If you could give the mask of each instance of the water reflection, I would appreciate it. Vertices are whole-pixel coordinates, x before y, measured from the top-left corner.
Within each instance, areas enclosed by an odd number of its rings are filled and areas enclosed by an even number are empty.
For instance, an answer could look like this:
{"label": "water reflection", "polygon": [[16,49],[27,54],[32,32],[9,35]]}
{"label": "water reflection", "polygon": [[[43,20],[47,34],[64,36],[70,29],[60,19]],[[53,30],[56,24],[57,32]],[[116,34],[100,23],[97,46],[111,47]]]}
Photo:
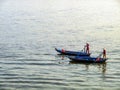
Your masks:
{"label": "water reflection", "polygon": [[66,64],[66,61],[68,62],[67,64],[78,64],[85,65],[85,71],[89,71],[91,66],[93,66],[97,67],[99,71],[101,71],[103,75],[106,73],[106,69],[107,63],[106,62],[102,63],[86,63],[82,62],[70,61],[69,59],[69,62],[67,57],[67,56],[59,54],[55,57],[58,59],[59,57],[59,59],[58,63],[61,64]]}
{"label": "water reflection", "polygon": [[89,71],[90,66],[92,66],[93,65],[98,67],[99,71],[103,71],[102,72],[104,75],[106,71],[106,67],[107,63],[106,62],[104,63],[84,63],[72,61],[70,61],[69,64],[80,64],[85,65],[86,71]]}
{"label": "water reflection", "polygon": [[59,58],[63,60],[66,58],[66,55],[58,54],[54,57]]}

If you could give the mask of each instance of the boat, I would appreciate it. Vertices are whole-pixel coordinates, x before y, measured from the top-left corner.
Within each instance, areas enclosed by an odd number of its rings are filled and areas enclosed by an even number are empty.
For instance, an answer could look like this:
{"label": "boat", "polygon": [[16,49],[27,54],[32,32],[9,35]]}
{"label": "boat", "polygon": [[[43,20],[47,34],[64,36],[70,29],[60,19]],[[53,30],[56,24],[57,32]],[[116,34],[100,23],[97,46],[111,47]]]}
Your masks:
{"label": "boat", "polygon": [[106,62],[106,61],[108,58],[95,57],[87,56],[82,57],[84,56],[68,56],[69,59],[76,62],[90,63],[102,63]]}
{"label": "boat", "polygon": [[83,51],[79,52],[81,51],[72,51],[61,49],[59,49],[55,48],[55,49],[59,54],[66,55],[79,56],[90,56],[90,54],[88,54]]}

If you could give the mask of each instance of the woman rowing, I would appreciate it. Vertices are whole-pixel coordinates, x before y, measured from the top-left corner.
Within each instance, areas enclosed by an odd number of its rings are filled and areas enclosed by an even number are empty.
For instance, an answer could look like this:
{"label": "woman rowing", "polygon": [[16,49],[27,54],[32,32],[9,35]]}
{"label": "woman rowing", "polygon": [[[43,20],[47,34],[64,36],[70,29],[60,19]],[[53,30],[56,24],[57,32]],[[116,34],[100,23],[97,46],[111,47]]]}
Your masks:
{"label": "woman rowing", "polygon": [[90,53],[89,50],[90,52],[89,48],[89,44],[87,42],[86,45],[84,47],[87,54],[91,54]]}
{"label": "woman rowing", "polygon": [[103,58],[106,59],[106,51],[103,47]]}

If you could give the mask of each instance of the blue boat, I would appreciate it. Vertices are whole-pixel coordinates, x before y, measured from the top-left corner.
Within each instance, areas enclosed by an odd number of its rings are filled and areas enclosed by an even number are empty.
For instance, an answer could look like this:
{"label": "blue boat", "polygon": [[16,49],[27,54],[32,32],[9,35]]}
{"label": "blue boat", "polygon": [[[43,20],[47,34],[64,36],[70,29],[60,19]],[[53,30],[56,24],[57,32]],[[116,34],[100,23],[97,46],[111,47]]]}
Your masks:
{"label": "blue boat", "polygon": [[81,56],[68,56],[69,59],[73,61],[87,63],[102,63],[106,62],[107,58],[105,59],[106,58],[96,57],[84,56],[85,57]]}
{"label": "blue boat", "polygon": [[60,49],[55,48],[55,50],[59,53],[63,55],[67,55],[78,56],[90,56],[90,54],[88,54],[82,51],[81,52],[75,51],[71,51]]}

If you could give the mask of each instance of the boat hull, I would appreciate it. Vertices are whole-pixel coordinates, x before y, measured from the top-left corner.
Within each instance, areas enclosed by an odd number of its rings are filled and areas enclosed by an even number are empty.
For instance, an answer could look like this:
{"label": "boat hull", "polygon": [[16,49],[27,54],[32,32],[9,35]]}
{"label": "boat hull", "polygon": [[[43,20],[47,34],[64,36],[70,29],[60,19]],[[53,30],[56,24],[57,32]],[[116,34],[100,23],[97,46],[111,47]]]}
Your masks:
{"label": "boat hull", "polygon": [[61,49],[59,49],[55,48],[55,50],[59,53],[63,55],[67,55],[78,56],[89,56],[91,55],[84,52],[80,51],[82,52],[73,51],[69,51],[65,50],[64,51]]}
{"label": "boat hull", "polygon": [[77,57],[79,56],[74,57],[70,57],[70,55],[68,58],[73,61],[77,62],[88,63],[102,63],[106,62],[107,59],[100,58],[94,57],[79,57],[81,56]]}

